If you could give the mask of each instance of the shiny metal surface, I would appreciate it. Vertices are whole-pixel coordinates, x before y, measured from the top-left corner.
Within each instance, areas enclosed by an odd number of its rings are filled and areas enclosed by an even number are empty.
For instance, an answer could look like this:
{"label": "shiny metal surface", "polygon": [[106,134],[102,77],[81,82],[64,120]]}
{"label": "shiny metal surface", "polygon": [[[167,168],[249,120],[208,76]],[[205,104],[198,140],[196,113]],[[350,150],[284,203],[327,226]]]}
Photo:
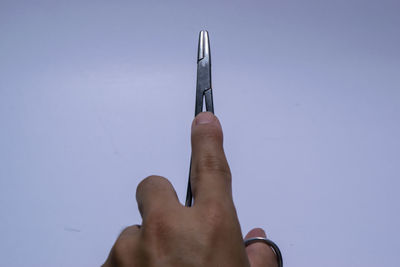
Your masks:
{"label": "shiny metal surface", "polygon": [[205,98],[207,111],[214,112],[213,107],[211,77],[211,62],[210,49],[209,36],[207,31],[203,30],[204,31],[200,31],[199,38],[198,47],[197,74],[196,97],[195,116],[201,112],[203,107],[203,97]]}

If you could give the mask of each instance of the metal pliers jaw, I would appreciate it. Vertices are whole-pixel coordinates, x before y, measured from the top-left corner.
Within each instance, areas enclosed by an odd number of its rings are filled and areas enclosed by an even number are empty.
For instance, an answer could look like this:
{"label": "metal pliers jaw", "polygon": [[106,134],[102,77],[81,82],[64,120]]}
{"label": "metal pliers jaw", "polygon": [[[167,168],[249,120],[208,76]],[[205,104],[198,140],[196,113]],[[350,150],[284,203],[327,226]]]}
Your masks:
{"label": "metal pliers jaw", "polygon": [[205,101],[206,111],[214,113],[212,93],[211,76],[211,65],[210,46],[208,32],[204,30],[201,30],[199,36],[198,50],[197,67],[197,76],[196,95],[195,116],[203,111],[203,97]]}

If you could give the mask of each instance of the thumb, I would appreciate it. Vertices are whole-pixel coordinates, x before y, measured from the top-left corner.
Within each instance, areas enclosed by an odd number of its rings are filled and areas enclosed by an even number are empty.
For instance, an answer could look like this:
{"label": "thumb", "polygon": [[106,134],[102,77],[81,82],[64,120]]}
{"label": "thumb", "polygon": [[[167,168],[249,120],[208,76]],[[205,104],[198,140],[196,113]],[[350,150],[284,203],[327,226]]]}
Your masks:
{"label": "thumb", "polygon": [[[246,247],[246,251],[251,267],[277,267],[278,265],[277,259],[275,254],[271,248],[267,244],[259,242],[250,244]],[[263,229],[259,228],[254,228],[246,235],[245,239],[257,237],[262,237],[266,238],[266,235]]]}

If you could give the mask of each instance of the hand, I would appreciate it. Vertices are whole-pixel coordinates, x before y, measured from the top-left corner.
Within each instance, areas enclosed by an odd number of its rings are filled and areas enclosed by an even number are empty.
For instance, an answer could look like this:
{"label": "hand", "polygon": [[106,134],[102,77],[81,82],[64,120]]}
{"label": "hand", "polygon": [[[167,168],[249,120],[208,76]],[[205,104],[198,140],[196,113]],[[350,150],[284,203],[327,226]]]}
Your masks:
{"label": "hand", "polygon": [[[112,249],[103,267],[187,267],[223,266],[230,267],[276,267],[277,263],[275,255],[270,247],[262,243],[254,243],[245,248],[236,211],[232,199],[230,170],[223,149],[223,138],[221,126],[217,118],[212,113],[206,112],[198,115],[192,123],[192,159],[191,180],[194,204],[191,208],[181,205],[172,184],[166,179],[158,176],[151,176],[143,180],[137,187],[136,196],[139,210],[143,219],[141,227],[137,225],[126,228],[120,235]],[[266,235],[262,229],[256,228],[248,233],[247,238]]]}

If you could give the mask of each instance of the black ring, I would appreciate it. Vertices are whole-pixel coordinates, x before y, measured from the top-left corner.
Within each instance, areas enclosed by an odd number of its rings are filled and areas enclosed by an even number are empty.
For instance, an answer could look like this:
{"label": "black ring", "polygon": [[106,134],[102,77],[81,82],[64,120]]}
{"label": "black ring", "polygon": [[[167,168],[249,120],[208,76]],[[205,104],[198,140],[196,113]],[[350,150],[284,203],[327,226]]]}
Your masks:
{"label": "black ring", "polygon": [[281,252],[278,246],[272,241],[266,238],[260,237],[253,237],[255,238],[251,238],[244,240],[244,243],[246,247],[251,244],[258,242],[262,242],[270,246],[274,252],[277,258],[278,263],[278,267],[282,267],[283,265],[283,261]]}

